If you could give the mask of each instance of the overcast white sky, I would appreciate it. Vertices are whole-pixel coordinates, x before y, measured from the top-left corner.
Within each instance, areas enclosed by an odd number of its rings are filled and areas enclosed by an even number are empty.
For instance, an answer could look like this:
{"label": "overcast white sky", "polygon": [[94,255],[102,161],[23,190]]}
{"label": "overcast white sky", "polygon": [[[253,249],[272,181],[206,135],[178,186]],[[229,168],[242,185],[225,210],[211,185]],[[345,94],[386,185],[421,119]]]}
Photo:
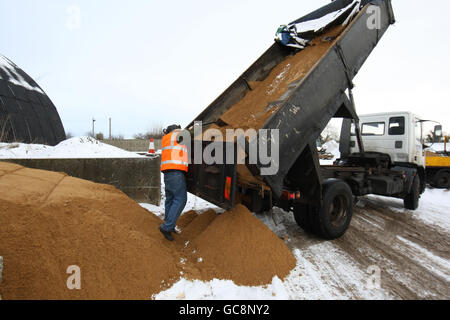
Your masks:
{"label": "overcast white sky", "polygon": [[[274,34],[278,26],[294,20],[331,1],[289,0],[282,1],[254,0],[188,0],[157,1],[149,0],[78,0],[0,0],[0,51],[32,76],[46,92],[58,108],[66,130],[80,136],[91,130],[91,118],[97,119],[96,131],[108,132],[108,118],[112,117],[114,135],[121,134],[129,137],[138,132],[143,132],[155,124],[167,125],[175,122],[185,126],[192,120],[223,91],[272,44]],[[450,47],[447,16],[450,9],[450,1],[392,0],[397,23],[389,29],[356,78],[355,96],[359,113],[410,110],[426,118],[439,120],[450,132]],[[77,9],[80,13],[80,25],[76,23]]]}

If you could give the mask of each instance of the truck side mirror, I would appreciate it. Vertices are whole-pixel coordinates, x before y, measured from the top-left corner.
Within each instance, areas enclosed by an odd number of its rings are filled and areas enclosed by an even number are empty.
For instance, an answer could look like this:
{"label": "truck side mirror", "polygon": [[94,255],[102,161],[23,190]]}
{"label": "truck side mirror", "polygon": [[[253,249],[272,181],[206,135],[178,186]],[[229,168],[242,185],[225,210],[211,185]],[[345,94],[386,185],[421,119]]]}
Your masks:
{"label": "truck side mirror", "polygon": [[434,136],[437,138],[441,138],[442,136],[442,126],[440,125],[436,125],[434,128]]}

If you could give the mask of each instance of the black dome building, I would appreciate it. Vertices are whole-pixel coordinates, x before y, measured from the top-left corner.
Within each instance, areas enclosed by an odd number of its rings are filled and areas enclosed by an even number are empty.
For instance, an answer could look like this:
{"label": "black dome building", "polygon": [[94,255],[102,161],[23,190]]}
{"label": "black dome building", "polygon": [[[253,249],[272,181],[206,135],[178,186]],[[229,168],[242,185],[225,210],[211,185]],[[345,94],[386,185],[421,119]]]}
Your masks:
{"label": "black dome building", "polygon": [[56,108],[49,98],[36,82],[21,69],[8,59],[0,54],[0,141],[7,142],[39,143],[53,146],[66,139],[64,128]]}

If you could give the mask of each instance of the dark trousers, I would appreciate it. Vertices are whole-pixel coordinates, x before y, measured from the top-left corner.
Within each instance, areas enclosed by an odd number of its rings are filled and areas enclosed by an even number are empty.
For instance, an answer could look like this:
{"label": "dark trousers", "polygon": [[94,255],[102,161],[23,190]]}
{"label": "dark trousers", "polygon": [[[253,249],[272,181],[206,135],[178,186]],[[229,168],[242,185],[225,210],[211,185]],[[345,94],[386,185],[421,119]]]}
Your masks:
{"label": "dark trousers", "polygon": [[165,221],[161,228],[165,231],[170,232],[175,230],[175,227],[179,217],[183,211],[186,205],[187,199],[186,178],[184,172],[180,171],[170,171],[164,173],[165,191],[166,196],[165,205]]}

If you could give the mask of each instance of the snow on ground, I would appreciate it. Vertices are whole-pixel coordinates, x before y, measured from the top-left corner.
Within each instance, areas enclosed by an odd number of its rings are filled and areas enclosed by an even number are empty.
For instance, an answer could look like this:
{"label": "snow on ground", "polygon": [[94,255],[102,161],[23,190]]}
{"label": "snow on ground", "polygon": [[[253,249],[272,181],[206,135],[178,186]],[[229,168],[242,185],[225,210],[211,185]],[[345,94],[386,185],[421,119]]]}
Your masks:
{"label": "snow on ground", "polygon": [[[188,212],[189,211],[194,210],[198,213],[202,214],[201,213],[207,210],[213,209],[218,212],[222,212],[222,209],[198,197],[197,197],[190,193],[188,193],[187,202],[185,207],[184,212]],[[161,205],[159,206],[154,205],[145,203],[140,203],[141,206],[154,214],[160,218],[164,220],[165,208],[165,196],[164,189],[165,191],[164,178],[164,174],[161,173]]]}
{"label": "snow on ground", "polygon": [[426,223],[439,226],[449,231],[450,227],[450,191],[446,190],[434,189],[427,189],[425,193],[422,196],[420,202],[419,209],[413,212],[413,216],[424,221]]}
{"label": "snow on ground", "polygon": [[419,262],[435,274],[441,277],[450,281],[450,276],[441,270],[450,270],[450,261],[447,260],[435,255],[428,250],[415,243],[404,238],[400,236],[397,236],[397,239],[407,245],[412,252],[410,253],[417,257],[418,257]]}
{"label": "snow on ground", "polygon": [[[292,248],[298,264],[283,281],[275,277],[270,285],[255,287],[238,286],[231,281],[215,279],[209,282],[193,281],[181,279],[170,288],[154,296],[155,299],[242,299],[246,300],[255,299],[345,299],[395,299],[387,288],[370,286],[370,271],[360,266],[354,257],[333,241],[321,241],[309,236],[302,234],[300,238],[302,242],[297,244],[298,239],[286,239],[288,246]],[[450,196],[446,190],[427,190],[422,199],[420,208],[416,211],[402,209],[394,204],[393,209],[412,215],[412,219],[416,218],[426,223],[439,226],[449,233]],[[404,245],[398,250],[405,251],[423,266],[435,274],[449,280],[450,261],[437,256],[415,243],[400,236],[396,236],[401,244],[392,244],[396,246]],[[274,208],[272,215],[255,215],[275,233],[281,237],[289,233],[287,228],[295,228],[294,232],[304,233],[301,229],[297,228],[292,213],[288,213],[278,208]],[[379,198],[381,207],[384,201],[392,198]],[[203,202],[201,208],[206,209],[208,204]],[[383,204],[388,206],[392,203],[388,201]],[[377,196],[370,196],[372,200]]]}
{"label": "snow on ground", "polygon": [[[270,285],[257,287],[239,286],[232,281],[215,279],[207,282],[197,280],[193,281],[182,278],[170,288],[154,296],[155,299],[191,299],[195,300],[212,299],[218,300],[225,299],[261,300],[272,299],[293,299],[297,300],[312,299],[395,299],[387,289],[374,287],[370,283],[370,271],[362,268],[352,256],[332,241],[322,241],[302,235],[304,243],[297,244],[295,239],[287,239],[288,246],[292,248],[297,261],[296,266],[283,281],[275,276]],[[401,201],[391,209],[408,213],[427,224],[438,225],[448,233],[449,229],[450,199],[448,191],[427,189],[422,198],[420,208],[416,211],[403,210]],[[443,258],[435,256],[430,252],[414,243],[399,236],[400,241],[404,243],[419,262],[434,273],[440,276],[446,277],[445,268],[449,268],[450,262]],[[255,215],[275,233],[281,237],[287,234],[287,228],[295,227],[294,232],[304,232],[297,227],[292,214],[275,207],[272,215]],[[194,210],[203,211],[212,208],[219,208],[201,199],[189,194],[188,201],[185,211]],[[164,213],[164,199],[160,207],[143,204],[140,205],[162,217]],[[338,149],[335,144],[328,144],[329,150],[339,158]],[[396,201],[396,199],[374,196],[368,196],[372,199]]]}
{"label": "snow on ground", "polygon": [[448,190],[427,188],[420,198],[419,207],[416,211],[411,211],[403,208],[403,201],[404,200],[375,195],[370,195],[366,198],[382,201],[387,201],[391,204],[390,209],[396,212],[411,214],[412,218],[420,220],[427,224],[446,230],[450,230],[450,191]]}
{"label": "snow on ground", "polygon": [[199,281],[190,281],[185,279],[181,279],[170,288],[152,297],[157,300],[173,300],[177,299],[196,300],[209,300],[213,299],[218,300],[253,300],[288,299],[289,296],[285,289],[281,280],[275,277],[270,285],[263,287],[253,287],[239,286],[235,285],[233,281],[227,280],[221,280],[215,279],[209,282]]}
{"label": "snow on ground", "polygon": [[119,148],[106,144],[105,144],[90,137],[76,137],[63,141],[54,147],[50,146],[37,144],[9,143],[0,143],[0,159],[26,159],[51,158],[55,159],[68,158],[134,158],[145,157],[133,152],[129,152]]}
{"label": "snow on ground", "polygon": [[[202,300],[207,299],[220,300],[224,299],[253,300],[298,300],[353,299],[356,290],[359,299],[391,299],[389,293],[382,289],[373,289],[367,286],[368,274],[357,266],[347,254],[329,242],[322,242],[302,249],[295,249],[293,253],[297,260],[297,264],[284,281],[275,276],[270,285],[257,287],[239,286],[228,280],[221,280],[217,279],[207,282],[197,280],[193,281],[181,279],[170,288],[154,296],[154,298],[163,300],[184,299]],[[280,225],[276,226],[268,218],[260,217],[269,227],[281,230]],[[346,290],[341,288],[342,281],[353,287],[353,291]],[[293,215],[284,215],[288,218]]]}

